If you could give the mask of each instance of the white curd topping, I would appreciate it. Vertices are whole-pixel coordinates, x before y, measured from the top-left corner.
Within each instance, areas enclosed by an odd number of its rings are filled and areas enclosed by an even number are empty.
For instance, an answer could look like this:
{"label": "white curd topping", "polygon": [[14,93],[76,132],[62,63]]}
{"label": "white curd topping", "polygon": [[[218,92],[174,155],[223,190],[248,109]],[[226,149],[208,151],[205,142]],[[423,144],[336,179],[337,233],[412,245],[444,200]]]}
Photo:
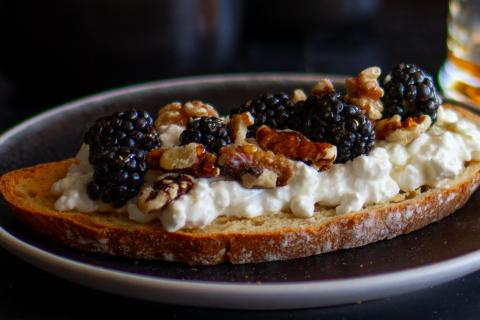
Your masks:
{"label": "white curd topping", "polygon": [[406,146],[396,143],[383,143],[377,144],[385,147],[389,154],[390,161],[393,165],[391,175],[398,184],[401,190],[406,191],[414,190],[423,185],[434,187],[447,186],[449,181],[459,175],[464,168],[466,161],[480,160],[480,131],[473,123],[465,119],[460,118],[458,114],[451,110],[439,108],[437,123],[433,127]]}
{"label": "white curd topping", "polygon": [[51,190],[52,194],[59,196],[54,205],[55,209],[59,211],[78,210],[84,212],[90,212],[97,211],[102,204],[89,198],[86,191],[86,185],[93,179],[93,169],[88,160],[89,149],[87,145],[83,144],[75,158],[79,160],[77,164],[71,165],[65,178],[62,179],[53,184]]}
{"label": "white curd topping", "polygon": [[[246,189],[236,181],[225,179],[196,179],[194,186],[190,192],[175,200],[159,213],[146,215],[136,205],[136,199],[132,199],[122,210],[127,211],[130,219],[143,223],[159,218],[166,230],[173,231],[186,227],[200,227],[208,225],[220,215],[250,218],[265,214],[274,214],[283,210],[290,210],[295,216],[308,218],[314,214],[315,203],[335,207],[337,215],[360,210],[367,204],[374,204],[386,202],[401,190],[408,191],[414,190],[421,186],[444,187],[464,169],[466,161],[480,160],[480,131],[471,121],[461,118],[455,111],[439,108],[437,123],[429,130],[406,146],[396,143],[380,142],[368,156],[360,156],[344,164],[337,164],[328,170],[320,172],[301,162],[295,162],[295,174],[287,186],[270,189]],[[79,163],[71,166],[66,177],[55,183],[51,191],[59,197],[55,204],[55,209],[63,211],[76,210],[87,212],[108,210],[110,206],[97,201],[90,200],[86,193],[86,185],[93,177],[93,170],[88,161],[88,146],[83,145],[77,156]],[[176,125],[160,127],[161,140],[164,146],[177,146],[183,128]],[[148,172],[146,179],[154,179],[154,172]]]}
{"label": "white curd topping", "polygon": [[160,140],[162,144],[163,147],[172,147],[180,144],[180,141],[179,141],[181,133],[184,131],[184,127],[172,124],[173,125],[164,125],[159,127],[158,130],[160,133]]}

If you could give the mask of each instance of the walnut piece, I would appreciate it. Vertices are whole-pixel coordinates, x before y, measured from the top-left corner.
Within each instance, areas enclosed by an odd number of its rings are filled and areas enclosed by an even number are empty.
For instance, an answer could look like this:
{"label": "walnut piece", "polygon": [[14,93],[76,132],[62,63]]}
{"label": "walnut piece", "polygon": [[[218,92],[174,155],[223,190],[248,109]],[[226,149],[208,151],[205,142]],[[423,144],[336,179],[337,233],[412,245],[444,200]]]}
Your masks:
{"label": "walnut piece", "polygon": [[217,159],[215,155],[207,151],[203,145],[195,143],[191,143],[186,145],[167,148],[160,148],[154,149],[148,153],[146,161],[149,168],[153,170],[170,171],[180,172],[190,174],[196,177],[215,177],[220,174],[220,170],[215,164]]}
{"label": "walnut piece", "polygon": [[159,160],[160,167],[165,170],[173,170],[184,169],[189,168],[196,164],[200,161],[199,153],[199,149],[203,149],[202,145],[194,143],[190,143],[183,146],[177,146],[169,148],[163,152]]}
{"label": "walnut piece", "polygon": [[240,176],[240,181],[243,186],[247,188],[275,188],[278,177],[278,174],[271,170],[267,169],[262,169],[260,173],[248,171]]}
{"label": "walnut piece", "polygon": [[248,127],[254,124],[254,119],[252,115],[248,112],[233,115],[228,124],[232,134],[232,140],[234,144],[239,145],[245,142],[248,130]]}
{"label": "walnut piece", "polygon": [[350,103],[358,106],[363,109],[370,120],[377,120],[382,118],[383,105],[380,99],[384,93],[378,82],[378,79],[381,74],[381,69],[378,67],[369,67],[359,73],[356,77],[348,78],[346,81],[346,88],[347,92],[345,99]]}
{"label": "walnut piece", "polygon": [[295,103],[299,102],[300,101],[304,101],[308,98],[307,97],[305,93],[302,89],[296,89],[293,91],[292,98],[292,102]]}
{"label": "walnut piece", "polygon": [[[271,188],[278,186],[285,186],[293,175],[294,169],[292,161],[280,154],[274,154],[273,152],[263,150],[255,144],[248,143],[241,145],[229,145],[225,146],[220,149],[217,164],[221,169],[222,174],[233,177],[241,182],[246,187],[253,188],[251,187]],[[267,170],[272,171],[272,173],[263,173]]]}
{"label": "walnut piece", "polygon": [[311,91],[311,94],[320,97],[331,92],[335,91],[333,84],[329,79],[321,79],[314,85]]}
{"label": "walnut piece", "polygon": [[158,211],[182,195],[187,193],[192,189],[194,178],[189,175],[178,173],[167,173],[160,176],[151,184],[145,184],[140,190],[137,202],[137,205],[141,211],[147,214]]}
{"label": "walnut piece", "polygon": [[185,103],[175,102],[166,105],[159,110],[157,118],[155,121],[155,126],[157,130],[163,125],[175,124],[181,126],[186,127],[191,117],[210,116],[219,117],[218,113],[213,106],[198,100],[186,102]]}
{"label": "walnut piece", "polygon": [[274,130],[263,124],[257,131],[256,136],[259,146],[266,150],[270,150],[277,154],[281,154],[293,160],[299,160],[307,163],[318,170],[325,170],[331,167],[336,159],[337,151],[336,147],[328,143],[316,142],[309,140],[302,134],[300,132],[288,130]]}
{"label": "walnut piece", "polygon": [[402,121],[400,115],[395,115],[392,117],[378,121],[375,126],[376,138],[380,140],[383,139],[390,142],[395,142],[406,145],[428,130],[432,123],[431,118],[425,114],[415,118],[409,117]]}

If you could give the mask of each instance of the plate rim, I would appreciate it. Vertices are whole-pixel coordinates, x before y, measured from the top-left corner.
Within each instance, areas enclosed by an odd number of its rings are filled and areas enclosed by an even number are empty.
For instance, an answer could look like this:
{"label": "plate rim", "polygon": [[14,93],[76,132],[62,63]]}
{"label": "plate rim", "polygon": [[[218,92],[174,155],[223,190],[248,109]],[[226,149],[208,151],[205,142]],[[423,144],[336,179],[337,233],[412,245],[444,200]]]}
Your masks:
{"label": "plate rim", "polygon": [[8,137],[27,126],[59,112],[59,110],[64,111],[76,108],[84,104],[95,102],[121,95],[168,87],[181,86],[198,83],[200,81],[207,83],[220,83],[226,80],[231,81],[246,81],[250,80],[271,81],[277,80],[302,81],[310,80],[317,81],[323,78],[328,78],[334,83],[343,82],[349,75],[321,73],[304,73],[306,74],[292,72],[278,73],[264,72],[266,73],[242,73],[222,74],[202,75],[150,81],[148,82],[137,83],[92,93],[51,107],[43,111],[26,118],[22,121],[8,128],[0,134],[0,145]]}
{"label": "plate rim", "polygon": [[[169,279],[148,275],[143,275],[97,266],[65,257],[34,246],[17,238],[0,226],[0,244],[11,253],[45,271],[78,284],[119,295],[159,302],[204,307],[216,307],[226,309],[247,309],[268,310],[292,309],[338,305],[386,297],[418,290],[455,279],[478,269],[480,262],[480,250],[439,262],[405,270],[376,275],[342,279],[272,283],[242,283],[234,282]],[[143,294],[138,293],[119,292],[115,287],[119,285],[127,285],[137,289],[146,289]],[[202,299],[182,302],[185,294],[191,296],[202,295]],[[171,296],[158,296],[158,291],[168,291]],[[304,297],[304,301],[291,300],[291,296]],[[88,283],[84,282],[86,275],[92,277]],[[105,287],[101,281],[109,283],[110,287]],[[80,279],[76,275],[83,275]],[[225,305],[225,300],[230,303]]]}
{"label": "plate rim", "polygon": [[[154,293],[163,290],[170,290],[176,293],[169,296],[152,296],[140,295],[142,299],[178,304],[227,308],[256,309],[282,309],[314,307],[349,303],[361,300],[367,300],[399,294],[421,289],[433,285],[449,281],[480,269],[480,249],[449,259],[417,267],[374,275],[328,280],[309,280],[292,282],[262,283],[249,282],[245,283],[233,282],[173,279],[141,274],[107,268],[68,258],[33,245],[14,236],[0,224],[0,245],[15,255],[42,269],[61,277],[79,283],[76,273],[86,274],[105,281],[113,281],[114,286],[105,288],[98,284],[90,282],[87,286],[117,294],[139,298],[138,294],[122,293],[115,289],[115,285],[132,284],[139,288],[148,288],[148,293]],[[175,86],[191,85],[199,82],[216,83],[227,81],[271,81],[276,80],[285,81],[313,81],[327,77],[334,82],[344,81],[347,76],[310,73],[243,73],[224,75],[207,75],[155,81],[126,86],[83,97],[51,108],[27,119],[12,127],[0,135],[0,147],[10,138],[31,125],[61,112],[81,107],[87,104],[122,95]],[[183,302],[177,299],[184,293],[205,295],[202,299]],[[305,300],[299,301],[291,299],[291,295],[300,295]],[[224,301],[230,301],[230,305],[224,305]]]}

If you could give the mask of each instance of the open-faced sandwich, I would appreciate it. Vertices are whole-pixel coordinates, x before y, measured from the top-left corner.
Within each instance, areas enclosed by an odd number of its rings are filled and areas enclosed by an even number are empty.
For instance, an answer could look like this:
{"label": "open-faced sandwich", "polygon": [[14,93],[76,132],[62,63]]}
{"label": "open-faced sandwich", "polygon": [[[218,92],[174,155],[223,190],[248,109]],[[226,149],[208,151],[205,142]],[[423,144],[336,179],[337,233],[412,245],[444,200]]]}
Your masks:
{"label": "open-faced sandwich", "polygon": [[314,85],[310,95],[299,89],[290,93],[264,94],[232,110],[228,117],[220,117],[214,107],[201,101],[173,102],[161,108],[155,121],[147,112],[132,109],[99,118],[85,134],[84,142],[75,158],[43,164],[6,173],[0,180],[0,191],[18,217],[34,230],[65,245],[87,251],[138,258],[180,261],[190,264],[246,263],[290,259],[360,246],[411,232],[445,217],[464,205],[480,181],[480,118],[458,107],[443,104],[430,76],[413,64],[399,64],[383,78],[379,67],[369,67],[346,81],[346,93],[338,93],[327,78]]}

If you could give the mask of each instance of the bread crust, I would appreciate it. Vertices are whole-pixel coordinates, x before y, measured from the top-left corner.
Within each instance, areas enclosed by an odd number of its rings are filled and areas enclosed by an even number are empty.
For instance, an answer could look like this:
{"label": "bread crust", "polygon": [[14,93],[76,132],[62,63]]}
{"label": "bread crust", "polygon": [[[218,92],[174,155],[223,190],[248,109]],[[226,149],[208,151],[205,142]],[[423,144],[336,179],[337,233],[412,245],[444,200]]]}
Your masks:
{"label": "bread crust", "polygon": [[[233,230],[218,228],[183,230],[171,233],[164,230],[158,222],[143,224],[136,223],[119,214],[107,213],[84,213],[76,211],[60,212],[56,211],[53,206],[55,198],[50,192],[51,184],[65,176],[69,166],[76,160],[68,159],[62,161],[43,164],[10,172],[0,177],[0,190],[13,212],[27,225],[35,231],[64,245],[85,251],[143,259],[153,259],[184,262],[193,265],[210,265],[227,262],[236,264],[290,259],[304,257],[337,250],[357,247],[409,233],[441,219],[454,212],[465,204],[480,183],[480,162],[470,162],[462,174],[454,180],[450,187],[439,189],[431,189],[414,197],[400,202],[371,206],[361,211],[340,215],[330,215],[328,210],[317,213],[313,220],[297,218],[288,213],[260,217],[254,221],[274,225],[278,218],[302,222],[277,228]],[[480,124],[478,116],[459,108],[455,108],[458,113]],[[234,223],[240,223],[243,219],[238,219]]]}

